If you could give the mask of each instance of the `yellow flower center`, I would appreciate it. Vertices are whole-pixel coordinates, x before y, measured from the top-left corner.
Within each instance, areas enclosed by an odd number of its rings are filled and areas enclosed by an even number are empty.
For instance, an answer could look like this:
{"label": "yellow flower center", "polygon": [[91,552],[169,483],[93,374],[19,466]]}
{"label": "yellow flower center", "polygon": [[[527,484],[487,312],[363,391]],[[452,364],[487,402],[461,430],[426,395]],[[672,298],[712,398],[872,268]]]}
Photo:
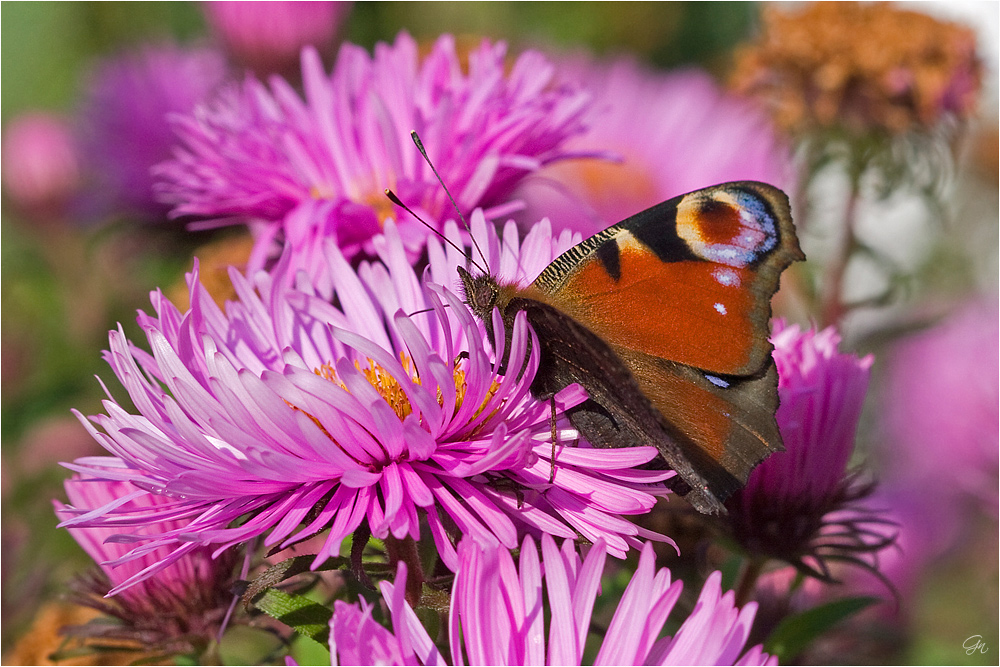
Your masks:
{"label": "yellow flower center", "polygon": [[[356,183],[354,188],[343,194],[353,201],[373,210],[378,220],[379,228],[384,228],[384,224],[387,218],[397,218],[395,207],[385,194],[385,186],[379,186],[378,179],[373,176],[367,183]],[[317,200],[334,198],[334,192],[327,184],[312,184],[309,189],[310,197]],[[395,178],[390,175],[390,183],[387,187],[393,190]]]}
{"label": "yellow flower center", "polygon": [[395,207],[385,194],[383,190],[378,192],[370,194],[366,196],[363,203],[374,211],[378,219],[379,227],[383,228],[387,218],[391,218],[395,219],[398,217],[395,211]]}
{"label": "yellow flower center", "polygon": [[[373,360],[367,357],[367,367],[362,367],[361,361],[355,361],[355,368],[362,373],[367,380],[392,409],[401,421],[413,412],[411,403],[399,380]],[[468,389],[465,370],[456,364],[453,371],[453,379],[456,391],[456,411],[463,405]],[[326,363],[315,369],[313,373],[349,391],[347,387],[338,377],[332,363]],[[399,355],[402,367],[412,383],[421,386],[421,379],[413,366],[412,361],[403,351]],[[473,418],[478,417],[501,386],[494,380]],[[316,418],[297,407],[289,403],[293,409],[301,411],[312,419],[331,439],[335,440],[321,425]],[[444,406],[444,396],[439,386],[437,390],[437,401],[440,406]]]}

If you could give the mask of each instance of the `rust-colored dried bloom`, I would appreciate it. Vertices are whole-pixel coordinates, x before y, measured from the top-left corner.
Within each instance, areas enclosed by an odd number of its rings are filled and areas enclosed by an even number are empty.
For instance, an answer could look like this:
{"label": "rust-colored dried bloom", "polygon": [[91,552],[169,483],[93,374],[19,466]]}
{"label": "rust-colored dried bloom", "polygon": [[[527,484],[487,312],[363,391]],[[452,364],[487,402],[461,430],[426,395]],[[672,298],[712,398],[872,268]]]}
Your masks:
{"label": "rust-colored dried bloom", "polygon": [[817,2],[800,11],[785,12],[768,5],[763,11],[763,29],[759,40],[738,50],[731,85],[738,92],[756,96],[772,107],[777,123],[793,131],[839,125],[855,131],[880,130],[896,133],[931,127],[948,114],[964,118],[975,110],[982,74],[973,31],[968,27],[939,20],[918,12],[906,11],[887,3]]}

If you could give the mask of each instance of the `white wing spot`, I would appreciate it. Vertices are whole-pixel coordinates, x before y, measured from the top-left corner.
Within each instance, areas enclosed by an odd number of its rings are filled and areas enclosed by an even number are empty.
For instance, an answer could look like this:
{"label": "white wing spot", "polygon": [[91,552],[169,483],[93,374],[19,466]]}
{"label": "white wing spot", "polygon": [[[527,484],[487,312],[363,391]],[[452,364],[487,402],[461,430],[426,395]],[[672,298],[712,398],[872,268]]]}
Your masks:
{"label": "white wing spot", "polygon": [[713,272],[713,278],[721,285],[728,287],[738,287],[740,284],[740,279],[737,272],[727,267],[718,267]]}
{"label": "white wing spot", "polygon": [[725,315],[727,312],[726,308],[725,308],[724,304],[720,303],[715,303],[714,306],[715,310],[721,314]]}

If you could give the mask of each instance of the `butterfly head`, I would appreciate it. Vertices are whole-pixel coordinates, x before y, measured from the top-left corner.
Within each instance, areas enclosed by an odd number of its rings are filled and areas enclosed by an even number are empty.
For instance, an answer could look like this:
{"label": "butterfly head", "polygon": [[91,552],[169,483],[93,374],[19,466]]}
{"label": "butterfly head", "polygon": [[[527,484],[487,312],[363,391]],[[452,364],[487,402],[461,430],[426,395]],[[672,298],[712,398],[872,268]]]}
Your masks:
{"label": "butterfly head", "polygon": [[458,272],[462,283],[466,303],[476,316],[485,323],[489,323],[492,310],[498,305],[500,290],[496,280],[488,274],[473,276],[463,268],[459,267]]}
{"label": "butterfly head", "polygon": [[[512,286],[501,285],[489,272],[474,276],[459,266],[458,271],[463,287],[466,304],[477,318],[483,323],[490,342],[500,344],[495,339],[493,313],[494,309],[499,309],[504,323],[504,336],[506,340],[502,348],[494,348],[509,351],[511,348],[514,312],[508,312],[508,305],[513,295]],[[505,356],[501,363],[501,374],[506,367],[507,360]]]}

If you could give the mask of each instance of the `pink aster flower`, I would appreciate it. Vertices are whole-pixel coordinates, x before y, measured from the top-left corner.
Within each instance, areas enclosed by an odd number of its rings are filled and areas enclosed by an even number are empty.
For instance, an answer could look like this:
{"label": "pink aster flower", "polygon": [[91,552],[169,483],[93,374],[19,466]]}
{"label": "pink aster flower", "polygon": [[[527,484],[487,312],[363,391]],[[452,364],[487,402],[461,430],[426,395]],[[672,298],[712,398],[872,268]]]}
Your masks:
{"label": "pink aster flower", "polygon": [[392,45],[378,43],[373,56],[351,43],[342,46],[332,74],[327,75],[314,48],[302,50],[303,99],[284,79],[271,77],[270,87],[252,78],[195,113],[175,120],[182,142],[173,159],[158,167],[160,198],[173,206],[173,216],[190,216],[228,223],[256,222],[257,243],[250,267],[255,270],[276,254],[276,240],[290,248],[293,266],[319,263],[325,238],[333,237],[349,257],[362,248],[372,251],[371,240],[389,216],[397,220],[400,235],[411,252],[422,248],[427,228],[391,204],[383,192],[387,187],[435,226],[452,214],[451,203],[412,142],[410,133],[417,130],[433,162],[464,212],[500,204],[523,176],[566,154],[561,145],[581,129],[587,95],[553,82],[553,68],[538,52],[525,52],[509,65],[505,45],[486,42],[468,55],[468,67],[463,69],[451,35],[439,37],[427,56],[420,58],[416,42],[403,32]]}
{"label": "pink aster flower", "polygon": [[351,2],[317,1],[288,1],[258,2],[236,0],[204,2],[203,6],[207,20],[234,60],[260,73],[293,71],[304,46],[311,45],[323,52],[329,51],[338,29],[351,8]]}
{"label": "pink aster flower", "polygon": [[[234,600],[230,587],[233,580],[234,552],[213,559],[210,549],[198,547],[115,598],[105,598],[106,593],[169,555],[169,549],[160,547],[116,567],[110,565],[131,550],[132,546],[115,540],[116,529],[104,527],[71,527],[70,534],[100,567],[99,571],[74,582],[70,599],[76,603],[96,609],[119,620],[118,624],[90,624],[71,629],[72,634],[94,638],[138,641],[145,652],[173,654],[189,653],[202,648],[217,635]],[[155,513],[169,505],[169,499],[160,495],[135,492],[136,488],[127,483],[89,477],[75,476],[64,483],[70,505],[96,507],[111,503],[120,504],[122,512]],[[185,522],[167,518],[156,530],[181,529]],[[74,516],[73,509],[55,501],[56,512],[63,520]]]}
{"label": "pink aster flower", "polygon": [[62,117],[46,113],[30,113],[17,117],[8,124],[3,137],[3,182],[6,193],[19,210],[34,220],[43,222],[59,218],[65,214],[69,203],[77,194],[80,183],[80,157],[76,140],[68,123]]}
{"label": "pink aster flower", "polygon": [[[418,539],[424,519],[445,565],[458,566],[449,529],[514,549],[522,532],[605,540],[611,553],[622,555],[642,537],[656,537],[620,516],[647,512],[666,491],[660,483],[669,473],[632,469],[656,456],[655,448],[609,450],[561,446],[553,463],[549,403],[536,401],[527,390],[538,363],[537,353],[524,357],[529,335],[525,321],[515,322],[510,358],[524,360],[523,372],[499,376],[500,362],[487,353],[482,326],[452,292],[423,283],[408,262],[402,241],[391,223],[374,243],[381,259],[353,269],[333,242],[326,244],[326,256],[338,306],[262,271],[249,281],[234,270],[229,272],[239,299],[220,310],[199,284],[196,270],[189,278],[191,311],[182,314],[157,291],[152,298],[155,315],[140,315],[152,354],[130,345],[121,329],[111,332],[107,359],[139,412],[133,415],[109,398],[105,414],[80,420],[113,456],[80,460],[66,467],[94,477],[131,483],[134,497],[156,494],[169,500],[151,509],[128,509],[113,503],[76,505],[77,516],[62,525],[115,528],[138,546],[115,562],[126,562],[163,548],[169,553],[116,588],[139,582],[192,550],[211,545],[217,553],[265,534],[264,545],[286,546],[327,530],[327,538],[315,559],[315,566],[338,554],[342,540],[360,528],[382,539]],[[512,224],[500,242],[479,211],[472,222],[488,261],[509,279],[530,279],[573,241],[568,232],[553,241],[547,225],[539,225],[520,244]],[[444,251],[432,238],[426,278],[456,288],[458,267],[466,260],[457,250]],[[584,398],[575,385],[556,397],[560,405],[574,405]],[[181,528],[162,530],[149,527],[169,518],[184,522]],[[559,443],[573,443],[576,433],[560,422]]]}
{"label": "pink aster flower", "polygon": [[590,159],[562,162],[530,176],[516,194],[527,201],[526,220],[549,216],[557,230],[567,226],[588,235],[673,196],[726,181],[759,180],[787,189],[792,175],[789,150],[778,139],[767,118],[740,99],[723,91],[707,73],[693,69],[665,73],[650,70],[625,57],[609,62],[594,62],[583,59],[566,61],[559,66],[560,76],[595,94],[586,119],[589,130],[569,142],[567,147],[580,153],[606,152],[619,157],[620,161]]}
{"label": "pink aster flower", "polygon": [[169,157],[176,138],[167,120],[168,114],[189,112],[221,84],[226,74],[225,61],[221,53],[208,49],[186,49],[173,45],[162,45],[124,54],[101,62],[92,74],[85,91],[80,123],[88,176],[96,181],[91,189],[102,198],[96,205],[105,215],[136,215],[154,219],[163,218],[168,209],[154,198],[151,167]]}
{"label": "pink aster flower", "polygon": [[[880,557],[879,569],[905,600],[918,594],[928,569],[944,556],[969,547],[979,536],[982,515],[995,523],[997,508],[998,442],[998,341],[1000,337],[996,299],[975,299],[958,307],[938,325],[897,341],[886,356],[885,390],[881,397],[882,435],[876,442],[876,454],[881,460],[879,490],[868,502],[870,506],[885,508],[898,527],[897,546]],[[850,583],[866,594],[881,585],[859,572]]]}
{"label": "pink aster flower", "polygon": [[971,499],[982,509],[996,517],[998,502],[998,400],[998,343],[1000,336],[996,301],[994,297],[975,300],[963,305],[938,326],[900,341],[888,357],[888,387],[885,393],[886,435],[881,444],[881,454],[886,460],[884,478],[903,487],[921,486],[939,502],[956,508]]}
{"label": "pink aster flower", "polygon": [[753,556],[783,559],[808,574],[827,579],[831,578],[828,562],[838,560],[870,567],[858,554],[874,553],[892,543],[892,536],[885,536],[884,518],[861,502],[872,491],[872,484],[859,482],[858,475],[845,471],[854,447],[855,432],[867,390],[872,356],[861,358],[837,351],[840,337],[834,329],[801,331],[798,326],[789,326],[778,320],[774,325],[772,338],[779,379],[779,407],[776,417],[786,450],[773,455],[751,473],[746,486],[727,500],[728,520],[735,539]]}
{"label": "pink aster flower", "polygon": [[[406,567],[400,562],[395,583],[381,582],[381,590],[392,617],[393,632],[373,621],[370,604],[360,606],[338,601],[330,625],[330,641],[333,664],[580,665],[606,556],[605,544],[597,542],[582,561],[569,539],[559,549],[549,534],[541,537],[541,556],[532,538],[524,538],[517,568],[508,550],[484,547],[467,538],[459,546],[460,564],[451,598],[449,621],[450,662],[446,662],[404,598]],[[737,609],[732,591],[722,595],[718,571],[709,577],[691,614],[671,637],[659,635],[681,593],[682,581],[673,581],[669,569],[655,570],[655,556],[650,542],[643,546],[638,567],[609,625],[594,663],[600,665],[659,665],[678,664],[761,665],[778,663],[758,646],[743,652],[756,609],[754,602]],[[545,601],[552,615],[546,624]]]}

